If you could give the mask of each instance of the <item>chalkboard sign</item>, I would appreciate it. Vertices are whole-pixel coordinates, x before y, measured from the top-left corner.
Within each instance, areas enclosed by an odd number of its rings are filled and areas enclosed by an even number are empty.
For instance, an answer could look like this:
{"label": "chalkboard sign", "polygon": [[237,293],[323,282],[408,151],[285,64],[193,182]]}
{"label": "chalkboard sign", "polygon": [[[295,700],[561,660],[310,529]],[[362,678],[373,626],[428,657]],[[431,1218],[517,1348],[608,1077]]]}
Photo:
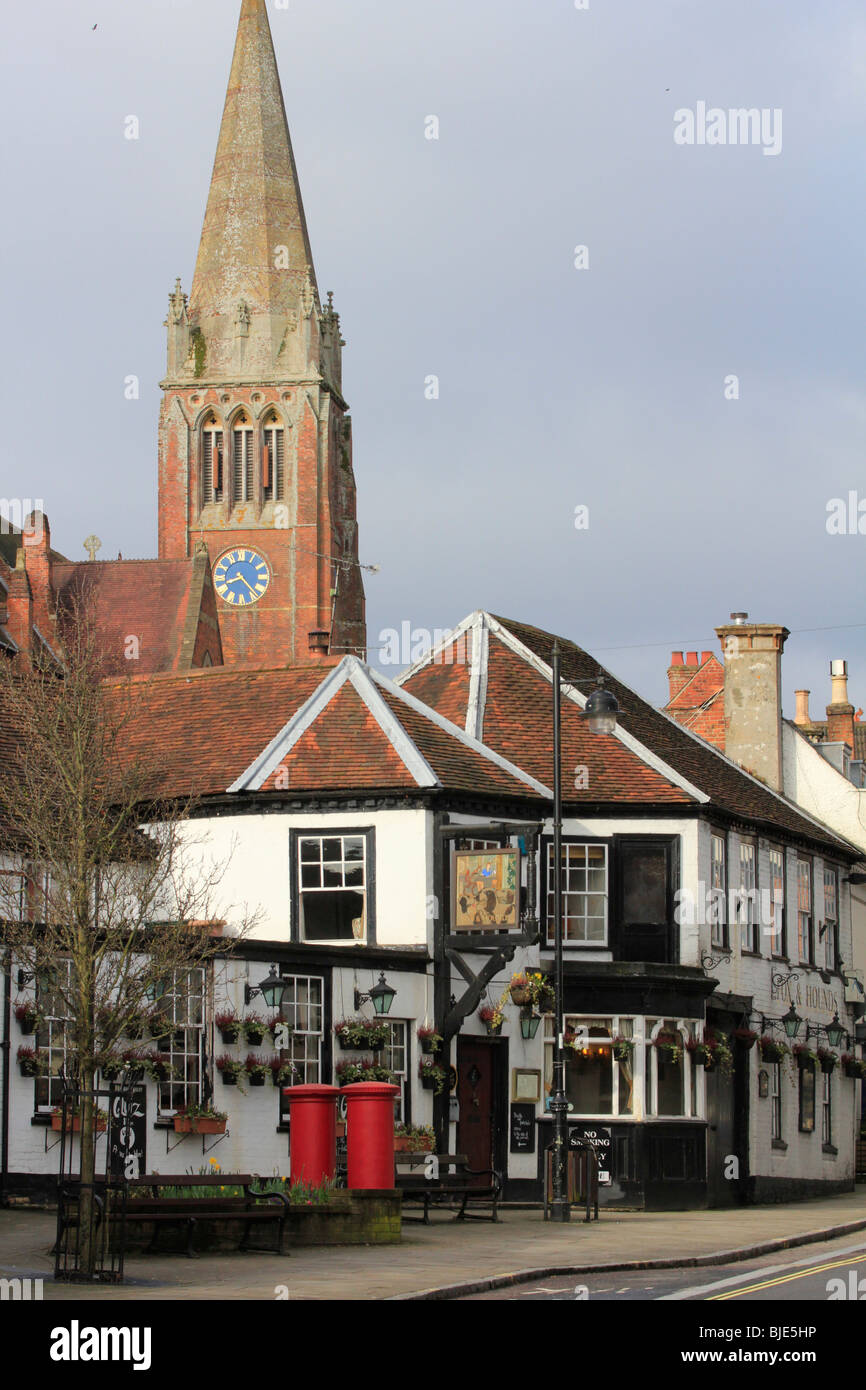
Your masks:
{"label": "chalkboard sign", "polygon": [[536,1141],[535,1105],[530,1103],[518,1103],[510,1105],[510,1153],[535,1153]]}
{"label": "chalkboard sign", "polygon": [[112,1176],[129,1179],[141,1176],[146,1172],[146,1087],[137,1085],[130,1091],[118,1092],[112,1097],[108,1139],[110,1156],[110,1169]]}

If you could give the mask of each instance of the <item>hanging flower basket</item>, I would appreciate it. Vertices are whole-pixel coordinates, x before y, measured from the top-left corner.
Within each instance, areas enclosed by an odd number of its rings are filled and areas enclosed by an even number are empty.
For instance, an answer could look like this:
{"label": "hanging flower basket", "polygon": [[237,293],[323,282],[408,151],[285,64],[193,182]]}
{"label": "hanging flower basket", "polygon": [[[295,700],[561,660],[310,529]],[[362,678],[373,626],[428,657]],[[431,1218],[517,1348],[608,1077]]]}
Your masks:
{"label": "hanging flower basket", "polygon": [[493,1036],[498,1036],[501,1032],[504,1020],[504,1016],[500,1008],[489,1005],[484,1005],[479,1009],[478,1014],[480,1019],[484,1024],[488,1035]]}
{"label": "hanging flower basket", "polygon": [[227,1054],[223,1054],[215,1059],[215,1065],[221,1077],[223,1085],[234,1086],[238,1084],[238,1078],[244,1069],[243,1063]]}
{"label": "hanging flower basket", "polygon": [[682,1054],[682,1046],[678,1036],[670,1033],[662,1032],[653,1040],[653,1044],[665,1062],[675,1065],[679,1064]]}
{"label": "hanging flower basket", "polygon": [[261,1045],[268,1030],[268,1026],[265,1020],[256,1015],[252,1015],[241,1021],[241,1026],[243,1030],[247,1044],[252,1047],[257,1047]]}
{"label": "hanging flower basket", "polygon": [[447,1073],[443,1067],[431,1062],[422,1061],[419,1065],[419,1076],[423,1088],[434,1090],[437,1095],[444,1090],[447,1079]]}
{"label": "hanging flower basket", "polygon": [[849,1054],[843,1054],[841,1061],[844,1074],[847,1078],[856,1080],[866,1078],[866,1062]]}
{"label": "hanging flower basket", "polygon": [[435,1054],[441,1048],[443,1040],[441,1035],[431,1028],[421,1027],[416,1031],[422,1054],[429,1055]]}
{"label": "hanging flower basket", "polygon": [[775,1063],[781,1062],[785,1056],[789,1054],[789,1049],[785,1044],[769,1036],[765,1035],[759,1039],[759,1048],[761,1059],[766,1062]]}
{"label": "hanging flower basket", "polygon": [[687,1048],[694,1064],[702,1066],[706,1069],[711,1069],[713,1064],[713,1053],[711,1049],[705,1042],[690,1038],[687,1043]]}
{"label": "hanging flower basket", "polygon": [[19,1046],[17,1056],[22,1077],[31,1078],[38,1076],[47,1069],[48,1061],[48,1053],[44,1051],[38,1051],[28,1046]]}
{"label": "hanging flower basket", "polygon": [[37,1029],[39,1017],[35,1004],[31,1001],[16,1004],[14,1010],[16,1019],[23,1035],[32,1035]]}
{"label": "hanging flower basket", "polygon": [[351,1018],[341,1020],[333,1026],[341,1050],[368,1051],[379,1051],[386,1045],[390,1032],[390,1025],[385,1022],[364,1018]]}
{"label": "hanging flower basket", "polygon": [[758,1040],[758,1034],[752,1030],[745,1028],[733,1030],[733,1036],[738,1046],[744,1050],[750,1050]]}
{"label": "hanging flower basket", "polygon": [[822,1074],[832,1074],[838,1062],[838,1056],[834,1052],[824,1049],[818,1049],[818,1058]]}
{"label": "hanging flower basket", "polygon": [[817,1055],[809,1050],[803,1045],[797,1045],[793,1050],[798,1069],[802,1072],[814,1071],[818,1060]]}

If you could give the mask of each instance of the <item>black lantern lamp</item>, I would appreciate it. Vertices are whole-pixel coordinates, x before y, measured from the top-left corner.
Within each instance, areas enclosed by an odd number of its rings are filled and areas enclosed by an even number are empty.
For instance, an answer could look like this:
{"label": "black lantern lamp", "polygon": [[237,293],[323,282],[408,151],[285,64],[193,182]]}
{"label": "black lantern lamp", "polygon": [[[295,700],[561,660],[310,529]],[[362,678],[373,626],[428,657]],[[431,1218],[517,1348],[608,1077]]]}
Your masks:
{"label": "black lantern lamp", "polygon": [[591,693],[586,702],[583,715],[588,721],[591,732],[595,734],[611,734],[615,731],[618,717],[621,712],[616,696],[604,687],[604,675],[598,674],[596,689]]}
{"label": "black lantern lamp", "polygon": [[839,1019],[838,1010],[836,1010],[832,1022],[827,1026],[826,1030],[829,1046],[834,1049],[839,1047],[846,1032],[845,1028]]}
{"label": "black lantern lamp", "polygon": [[279,1011],[281,1007],[286,987],[286,981],[279,976],[276,965],[272,965],[268,976],[257,986],[245,985],[244,998],[245,1005],[249,1005],[253,996],[260,994],[267,1008]]}
{"label": "black lantern lamp", "polygon": [[520,1019],[521,1035],[523,1039],[530,1040],[535,1038],[541,1021],[541,1016],[529,1012],[521,1013]]}
{"label": "black lantern lamp", "polygon": [[784,1014],[780,1020],[783,1026],[787,1037],[793,1039],[797,1037],[802,1023],[801,1017],[797,1013],[792,1003],[788,1011]]}
{"label": "black lantern lamp", "polygon": [[357,1012],[363,1002],[372,1002],[375,1014],[382,1017],[389,1013],[396,995],[396,990],[391,987],[385,979],[384,974],[380,972],[379,982],[372,987],[369,993],[362,993],[356,988],[354,992],[354,1007]]}

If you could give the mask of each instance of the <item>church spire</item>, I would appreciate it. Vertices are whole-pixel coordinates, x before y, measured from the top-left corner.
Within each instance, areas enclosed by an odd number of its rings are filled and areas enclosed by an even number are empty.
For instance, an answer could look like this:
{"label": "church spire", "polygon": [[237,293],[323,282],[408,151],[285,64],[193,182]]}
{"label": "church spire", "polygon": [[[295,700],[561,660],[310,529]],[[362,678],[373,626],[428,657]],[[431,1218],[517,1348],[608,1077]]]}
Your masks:
{"label": "church spire", "polygon": [[307,333],[297,331],[320,308],[310,245],[266,7],[266,0],[242,0],[238,31],[189,305],[189,316],[193,345],[199,339],[204,378],[276,376],[299,368],[313,346]]}

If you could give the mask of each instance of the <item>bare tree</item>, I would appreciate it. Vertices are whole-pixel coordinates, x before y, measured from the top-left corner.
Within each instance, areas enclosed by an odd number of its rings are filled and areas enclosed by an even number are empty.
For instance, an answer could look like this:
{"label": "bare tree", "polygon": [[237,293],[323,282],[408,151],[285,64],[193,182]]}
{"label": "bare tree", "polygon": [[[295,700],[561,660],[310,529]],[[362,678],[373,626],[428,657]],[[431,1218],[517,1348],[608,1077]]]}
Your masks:
{"label": "bare tree", "polygon": [[[158,996],[166,980],[226,954],[254,921],[215,901],[225,865],[208,864],[196,829],[194,801],[164,796],[172,769],[152,739],[141,739],[152,683],[145,679],[105,680],[104,654],[84,598],[74,599],[62,625],[62,664],[46,658],[29,665],[0,659],[0,736],[7,751],[0,767],[0,832],[6,871],[0,875],[0,914],[4,943],[16,968],[23,968],[66,1018],[66,1050],[84,1098],[80,1117],[81,1273],[90,1277],[95,1253],[90,1239],[97,1117],[91,1096],[98,1070],[119,1058],[121,1039]],[[229,911],[230,935],[219,934]]]}

